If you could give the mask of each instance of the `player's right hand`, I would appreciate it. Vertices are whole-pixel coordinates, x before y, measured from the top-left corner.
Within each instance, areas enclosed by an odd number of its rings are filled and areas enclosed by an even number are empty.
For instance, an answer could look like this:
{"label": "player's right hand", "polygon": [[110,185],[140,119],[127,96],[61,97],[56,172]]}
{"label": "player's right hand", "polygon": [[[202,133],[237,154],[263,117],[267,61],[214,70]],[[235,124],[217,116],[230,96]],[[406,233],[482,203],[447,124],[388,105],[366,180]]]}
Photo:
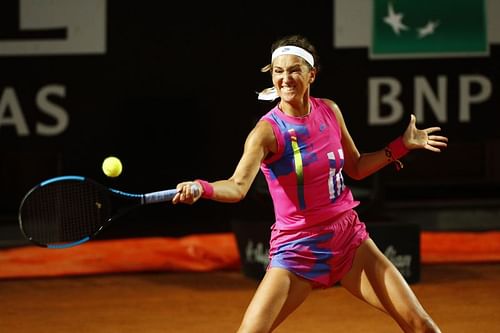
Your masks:
{"label": "player's right hand", "polygon": [[202,188],[200,184],[196,182],[190,181],[182,182],[177,185],[176,188],[178,191],[172,200],[172,203],[175,204],[179,203],[192,204],[196,202],[201,196],[202,192]]}

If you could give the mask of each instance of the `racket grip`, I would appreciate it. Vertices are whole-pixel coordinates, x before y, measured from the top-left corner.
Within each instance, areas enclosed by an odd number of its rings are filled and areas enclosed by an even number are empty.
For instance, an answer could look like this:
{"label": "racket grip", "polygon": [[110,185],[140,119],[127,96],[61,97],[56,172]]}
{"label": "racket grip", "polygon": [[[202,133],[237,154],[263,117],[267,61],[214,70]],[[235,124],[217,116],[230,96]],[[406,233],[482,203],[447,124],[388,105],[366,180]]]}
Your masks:
{"label": "racket grip", "polygon": [[[167,189],[169,190],[165,190],[144,194],[143,203],[144,204],[148,204],[162,202],[171,201],[176,194],[178,193],[178,189]],[[192,187],[191,188],[195,197],[199,195],[199,189],[197,185],[192,185]]]}
{"label": "racket grip", "polygon": [[143,204],[148,204],[162,202],[168,201],[172,200],[175,195],[178,191],[177,189],[171,189],[167,190],[164,190],[145,194],[143,200]]}

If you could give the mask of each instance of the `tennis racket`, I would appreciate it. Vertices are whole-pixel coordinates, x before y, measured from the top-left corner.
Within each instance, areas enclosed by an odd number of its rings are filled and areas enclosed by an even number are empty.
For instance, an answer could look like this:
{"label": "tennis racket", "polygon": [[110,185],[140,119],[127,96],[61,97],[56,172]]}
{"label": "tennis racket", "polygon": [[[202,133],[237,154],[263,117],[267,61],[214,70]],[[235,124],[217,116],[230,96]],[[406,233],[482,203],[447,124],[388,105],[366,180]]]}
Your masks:
{"label": "tennis racket", "polygon": [[[22,199],[19,210],[19,222],[22,233],[30,242],[42,247],[59,249],[73,247],[84,243],[92,239],[113,221],[135,207],[155,203],[171,201],[177,192],[176,188],[147,193],[129,193],[115,189],[109,188],[89,178],[71,175],[48,179],[34,186]],[[195,193],[199,190],[194,186]]]}

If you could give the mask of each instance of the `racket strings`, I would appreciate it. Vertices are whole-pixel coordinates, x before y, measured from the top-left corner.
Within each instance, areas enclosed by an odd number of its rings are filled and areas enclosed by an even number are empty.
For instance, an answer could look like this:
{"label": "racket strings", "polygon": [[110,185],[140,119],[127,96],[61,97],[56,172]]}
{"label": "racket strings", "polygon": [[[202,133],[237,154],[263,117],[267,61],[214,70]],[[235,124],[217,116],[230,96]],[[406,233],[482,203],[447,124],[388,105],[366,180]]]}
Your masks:
{"label": "racket strings", "polygon": [[110,215],[108,198],[104,195],[102,191],[91,183],[73,182],[60,182],[47,185],[39,188],[28,196],[22,207],[22,229],[28,237],[40,243],[46,244],[78,241],[83,238],[92,235],[99,230]]}

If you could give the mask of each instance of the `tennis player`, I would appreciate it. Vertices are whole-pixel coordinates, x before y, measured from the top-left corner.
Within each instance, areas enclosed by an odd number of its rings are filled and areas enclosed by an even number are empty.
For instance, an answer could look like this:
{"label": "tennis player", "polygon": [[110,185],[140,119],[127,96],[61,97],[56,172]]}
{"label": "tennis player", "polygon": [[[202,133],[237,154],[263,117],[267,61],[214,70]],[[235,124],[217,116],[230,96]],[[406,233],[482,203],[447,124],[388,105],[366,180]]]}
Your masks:
{"label": "tennis player", "polygon": [[[319,69],[315,47],[303,35],[286,36],[272,44],[271,63],[261,70],[271,72],[273,86],[260,94],[258,98],[273,101],[278,100],[273,108],[259,120],[246,139],[242,156],[232,176],[228,179],[210,182],[200,179],[178,183],[178,193],[172,202],[191,204],[202,198],[223,202],[237,202],[244,199],[260,169],[265,176],[274,205],[275,221],[272,227],[270,243],[270,263],[245,313],[238,332],[271,332],[301,304],[314,288],[329,288],[338,282],[353,295],[392,317],[404,332],[440,332],[439,328],[423,307],[401,274],[372,241],[354,209],[358,204],[344,181],[343,173],[356,180],[362,179],[389,165],[402,166],[400,159],[412,149],[424,149],[437,153],[446,147],[448,138],[434,133],[441,131],[438,126],[418,130],[414,114],[405,132],[382,149],[371,153],[360,153],[349,133],[338,105],[332,100],[310,96],[310,88],[317,76]],[[198,184],[200,191],[192,191],[193,182]]]}

